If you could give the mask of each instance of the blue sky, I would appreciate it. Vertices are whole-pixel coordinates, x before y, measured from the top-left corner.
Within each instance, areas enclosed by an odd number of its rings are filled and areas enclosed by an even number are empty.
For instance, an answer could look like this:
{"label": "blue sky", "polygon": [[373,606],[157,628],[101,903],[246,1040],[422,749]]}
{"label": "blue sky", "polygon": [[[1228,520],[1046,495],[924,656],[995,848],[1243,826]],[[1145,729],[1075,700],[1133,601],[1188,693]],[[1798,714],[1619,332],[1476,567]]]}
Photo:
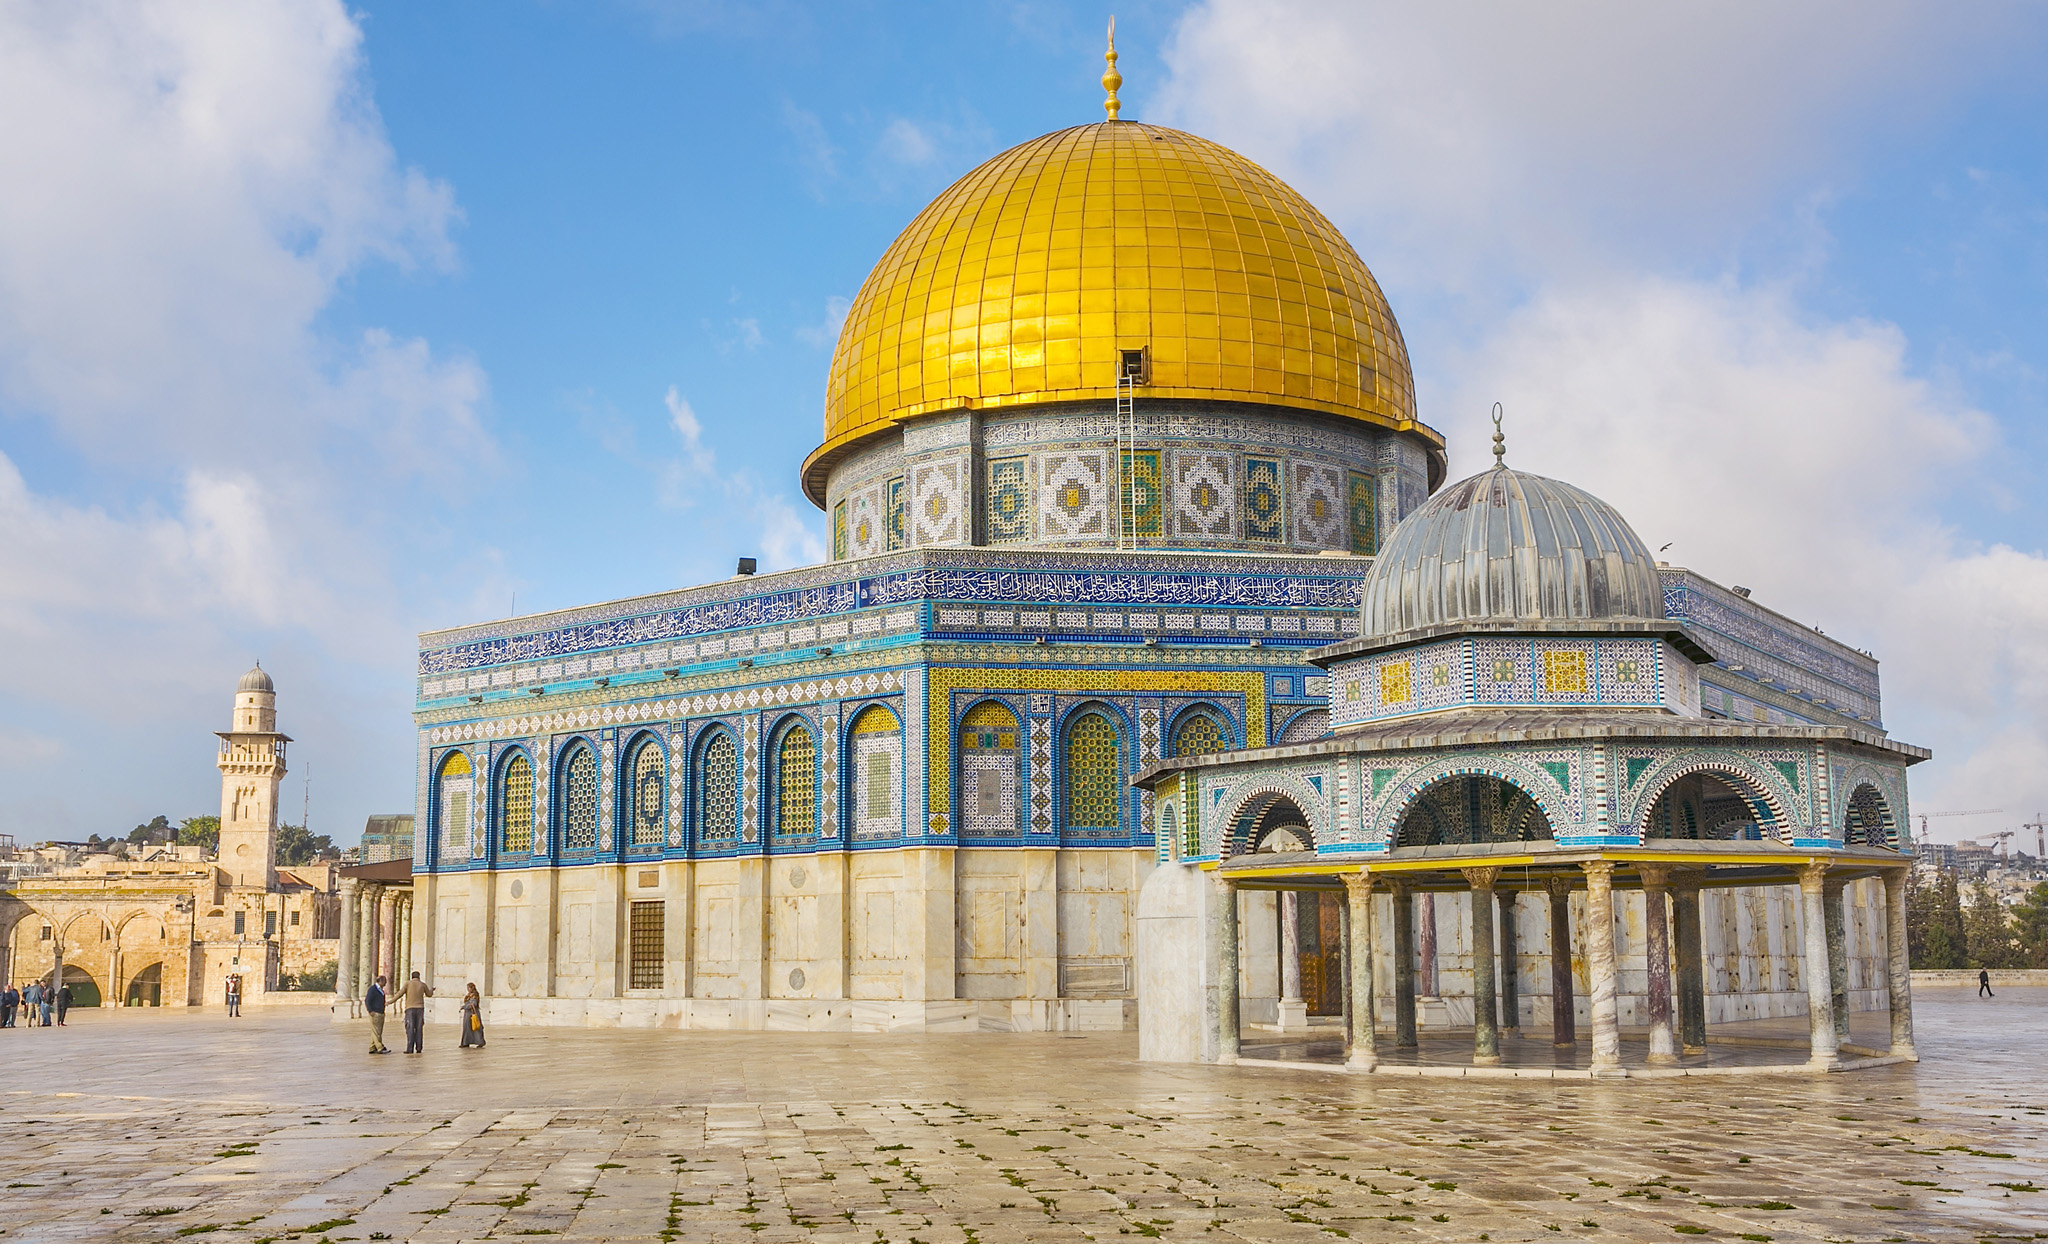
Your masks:
{"label": "blue sky", "polygon": [[[411,807],[410,653],[416,631],[723,577],[741,554],[778,567],[820,557],[824,522],[795,489],[796,465],[818,439],[822,386],[839,314],[894,233],[941,187],[1009,144],[1099,117],[1103,9],[1078,5],[278,4],[241,0],[197,9],[49,3],[0,8],[0,180],[13,187],[0,216],[0,645],[0,834],[72,837],[215,810],[210,733],[224,723],[232,680],[258,655],[279,679],[283,727],[298,738],[287,808],[310,765],[314,827],[351,841],[367,813]],[[1212,3],[1117,5],[1127,117],[1183,126],[1233,146],[1292,181],[1342,227],[1387,288],[1415,359],[1424,418],[1451,436],[1454,472],[1483,465],[1485,409],[1506,403],[1512,462],[1572,480],[1620,504],[1653,547],[1882,657],[1891,729],[1940,753],[1914,775],[1917,808],[2005,807],[2007,815],[1934,824],[1945,838],[2010,824],[2048,804],[2048,508],[2038,484],[2048,451],[2048,125],[2039,77],[2048,13],[2025,6],[1801,5],[1495,7]]]}

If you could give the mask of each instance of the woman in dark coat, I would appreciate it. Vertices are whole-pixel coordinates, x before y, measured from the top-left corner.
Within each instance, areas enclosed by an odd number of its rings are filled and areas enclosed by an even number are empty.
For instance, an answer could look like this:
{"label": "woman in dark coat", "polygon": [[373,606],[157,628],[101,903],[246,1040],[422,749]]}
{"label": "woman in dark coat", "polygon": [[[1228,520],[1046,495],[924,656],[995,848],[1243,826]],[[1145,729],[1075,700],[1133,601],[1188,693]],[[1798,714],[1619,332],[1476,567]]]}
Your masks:
{"label": "woman in dark coat", "polygon": [[461,1048],[486,1045],[481,1016],[481,997],[474,982],[468,984],[466,993],[460,1004]]}

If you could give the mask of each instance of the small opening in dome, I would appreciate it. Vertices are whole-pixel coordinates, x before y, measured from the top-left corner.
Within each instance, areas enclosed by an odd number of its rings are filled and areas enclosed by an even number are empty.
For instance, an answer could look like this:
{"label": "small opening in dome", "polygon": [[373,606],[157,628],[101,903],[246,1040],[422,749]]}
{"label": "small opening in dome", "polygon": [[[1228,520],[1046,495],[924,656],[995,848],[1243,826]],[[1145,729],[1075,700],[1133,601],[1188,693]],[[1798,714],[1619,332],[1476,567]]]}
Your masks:
{"label": "small opening in dome", "polygon": [[1148,380],[1148,348],[1122,349],[1119,376],[1130,378],[1134,383],[1143,384]]}

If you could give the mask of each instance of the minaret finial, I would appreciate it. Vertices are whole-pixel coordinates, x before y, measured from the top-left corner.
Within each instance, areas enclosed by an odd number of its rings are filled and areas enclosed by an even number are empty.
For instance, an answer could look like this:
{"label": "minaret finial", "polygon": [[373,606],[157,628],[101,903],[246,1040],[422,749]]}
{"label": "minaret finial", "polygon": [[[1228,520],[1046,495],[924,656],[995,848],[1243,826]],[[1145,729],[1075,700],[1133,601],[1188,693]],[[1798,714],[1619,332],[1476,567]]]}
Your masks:
{"label": "minaret finial", "polygon": [[1503,416],[1503,405],[1497,401],[1492,408],[1492,419],[1496,430],[1493,436],[1493,453],[1496,459],[1495,469],[1504,469],[1505,439],[1501,428]]}
{"label": "minaret finial", "polygon": [[1118,56],[1114,44],[1115,19],[1113,15],[1109,18],[1108,35],[1108,45],[1105,55],[1107,68],[1101,82],[1107,94],[1103,104],[1109,121],[1119,120],[1120,104],[1117,93],[1123,80],[1116,66]]}

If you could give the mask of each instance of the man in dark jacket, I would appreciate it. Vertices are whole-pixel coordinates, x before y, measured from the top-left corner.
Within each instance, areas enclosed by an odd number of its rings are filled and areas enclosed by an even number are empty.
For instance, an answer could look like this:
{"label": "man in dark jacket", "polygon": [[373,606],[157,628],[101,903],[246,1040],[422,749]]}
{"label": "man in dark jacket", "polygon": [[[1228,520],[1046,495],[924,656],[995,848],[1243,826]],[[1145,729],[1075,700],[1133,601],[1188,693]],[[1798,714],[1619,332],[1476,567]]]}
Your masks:
{"label": "man in dark jacket", "polygon": [[382,1039],[386,1011],[385,976],[379,975],[366,993],[363,1004],[371,1026],[370,1054],[388,1054],[388,1050]]}
{"label": "man in dark jacket", "polygon": [[74,1000],[71,988],[67,982],[56,991],[56,1021],[58,1026],[64,1026],[66,1015]]}
{"label": "man in dark jacket", "polygon": [[13,984],[7,983],[0,991],[0,1027],[14,1027],[16,1013],[21,1001],[20,993]]}

